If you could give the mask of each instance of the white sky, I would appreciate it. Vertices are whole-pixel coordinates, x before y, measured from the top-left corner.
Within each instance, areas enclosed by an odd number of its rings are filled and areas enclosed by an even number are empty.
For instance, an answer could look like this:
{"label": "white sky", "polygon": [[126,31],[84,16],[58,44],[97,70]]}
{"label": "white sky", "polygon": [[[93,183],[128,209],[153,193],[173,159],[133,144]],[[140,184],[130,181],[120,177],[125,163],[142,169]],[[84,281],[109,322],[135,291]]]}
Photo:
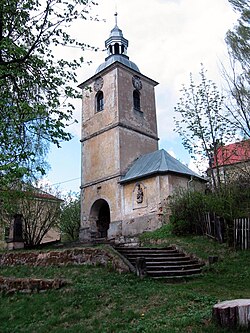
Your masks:
{"label": "white sky", "polygon": [[[90,13],[94,18],[97,14],[101,21],[90,21],[78,22],[70,28],[75,38],[88,44],[104,49],[104,41],[108,38],[110,31],[114,26],[114,11],[118,10],[118,26],[123,32],[124,37],[129,40],[128,55],[131,61],[135,62],[143,74],[160,83],[156,88],[156,98],[158,125],[158,132],[160,139],[160,147],[172,152],[176,158],[188,164],[191,160],[185,151],[177,134],[173,132],[173,109],[177,102],[181,85],[189,82],[189,73],[198,73],[202,62],[208,71],[208,77],[220,85],[220,61],[225,62],[226,50],[224,39],[227,30],[232,27],[237,18],[227,0],[156,0],[152,1],[138,0],[99,0],[100,4],[93,7]],[[48,179],[51,184],[60,183],[73,179],[74,181],[64,183],[59,186],[66,191],[72,190],[77,191],[80,185],[80,122],[70,128],[76,138],[70,143],[65,144],[61,150],[52,149],[49,158],[51,169],[48,175]],[[83,55],[86,61],[92,61],[91,65],[85,64],[78,72],[79,84],[94,74],[99,64],[103,62],[106,55],[106,51],[86,51],[82,54],[76,49],[66,49],[64,55],[73,59]],[[78,102],[75,117],[80,120],[82,103]]]}

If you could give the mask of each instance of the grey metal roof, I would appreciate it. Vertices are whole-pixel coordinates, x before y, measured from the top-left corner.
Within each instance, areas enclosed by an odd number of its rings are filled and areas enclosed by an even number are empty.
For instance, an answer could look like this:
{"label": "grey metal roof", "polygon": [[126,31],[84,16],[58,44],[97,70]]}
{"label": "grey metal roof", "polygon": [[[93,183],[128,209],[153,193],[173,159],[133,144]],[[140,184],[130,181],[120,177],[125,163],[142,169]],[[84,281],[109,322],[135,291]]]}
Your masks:
{"label": "grey metal roof", "polygon": [[121,29],[116,25],[115,26],[111,31],[110,33],[110,37],[115,36],[123,37],[123,34]]}
{"label": "grey metal roof", "polygon": [[136,64],[131,61],[130,61],[128,57],[124,55],[114,54],[116,55],[112,55],[107,58],[106,57],[106,61],[100,65],[98,67],[95,73],[96,74],[100,72],[112,64],[118,61],[119,62],[133,70],[140,72],[140,71]]}
{"label": "grey metal roof", "polygon": [[188,176],[192,176],[204,180],[206,180],[191,170],[186,166],[173,157],[169,154],[163,149],[150,153],[142,156],[137,159],[125,175],[121,180],[121,183],[123,183],[157,174],[175,173]]}
{"label": "grey metal roof", "polygon": [[125,38],[123,36],[122,30],[116,25],[111,31],[109,38],[105,41],[105,47],[108,48],[112,43],[119,42],[125,46],[126,49],[128,46],[128,40]]}

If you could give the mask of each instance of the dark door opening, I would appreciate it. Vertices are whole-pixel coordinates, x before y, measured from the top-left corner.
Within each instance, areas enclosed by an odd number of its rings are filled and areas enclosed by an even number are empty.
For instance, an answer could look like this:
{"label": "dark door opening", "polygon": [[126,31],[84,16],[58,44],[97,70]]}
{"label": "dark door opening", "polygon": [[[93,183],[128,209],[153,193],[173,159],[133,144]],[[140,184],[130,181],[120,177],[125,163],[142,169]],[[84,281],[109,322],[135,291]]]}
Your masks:
{"label": "dark door opening", "polygon": [[100,237],[103,238],[107,237],[108,233],[109,226],[110,222],[110,214],[109,207],[107,203],[105,203],[100,209],[98,216],[97,225],[98,232]]}

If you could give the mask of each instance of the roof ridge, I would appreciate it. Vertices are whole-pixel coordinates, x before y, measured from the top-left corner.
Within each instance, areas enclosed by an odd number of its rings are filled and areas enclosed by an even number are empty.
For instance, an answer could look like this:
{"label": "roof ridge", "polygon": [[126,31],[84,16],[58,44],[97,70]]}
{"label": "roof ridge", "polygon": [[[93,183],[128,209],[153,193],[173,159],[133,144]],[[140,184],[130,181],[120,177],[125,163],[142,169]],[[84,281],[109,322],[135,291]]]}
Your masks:
{"label": "roof ridge", "polygon": [[142,155],[134,162],[128,171],[121,180],[121,183],[123,183],[137,179],[143,178],[154,174],[158,174],[175,173],[184,175],[189,176],[194,176],[200,179],[204,179],[174,157],[168,153],[165,149],[158,150]]}
{"label": "roof ridge", "polygon": [[167,163],[165,156],[165,153],[168,153],[165,151],[166,150],[162,148],[160,151],[161,152],[160,156],[161,154],[161,159],[160,164],[159,171],[167,167],[168,166]]}

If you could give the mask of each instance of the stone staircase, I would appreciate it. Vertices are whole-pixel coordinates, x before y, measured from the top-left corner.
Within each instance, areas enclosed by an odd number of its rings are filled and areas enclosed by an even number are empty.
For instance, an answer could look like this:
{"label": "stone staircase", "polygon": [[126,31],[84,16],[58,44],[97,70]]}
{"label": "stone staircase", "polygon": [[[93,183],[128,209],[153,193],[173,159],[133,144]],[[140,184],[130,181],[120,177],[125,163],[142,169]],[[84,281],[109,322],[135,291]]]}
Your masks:
{"label": "stone staircase", "polygon": [[[179,251],[175,247],[156,248],[136,247],[132,247],[118,246],[114,248],[131,263],[135,267],[137,271],[137,275],[146,275],[156,279],[164,278],[167,279],[177,279],[194,277],[201,274],[203,264],[187,255]],[[140,266],[145,266],[143,267],[137,267]]]}

